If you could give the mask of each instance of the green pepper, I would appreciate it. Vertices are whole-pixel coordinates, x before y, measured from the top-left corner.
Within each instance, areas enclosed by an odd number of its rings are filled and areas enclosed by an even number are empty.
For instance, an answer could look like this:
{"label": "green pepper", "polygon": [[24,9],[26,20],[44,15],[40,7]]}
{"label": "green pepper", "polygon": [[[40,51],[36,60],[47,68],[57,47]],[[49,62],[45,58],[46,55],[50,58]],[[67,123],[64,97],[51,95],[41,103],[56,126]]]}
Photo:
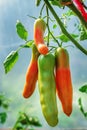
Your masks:
{"label": "green pepper", "polygon": [[40,100],[42,111],[43,114],[47,122],[50,126],[56,126],[58,122],[58,111],[56,97],[56,86],[54,73],[55,61],[55,57],[50,53],[49,53],[45,55],[40,55],[38,59],[38,83],[40,96]]}

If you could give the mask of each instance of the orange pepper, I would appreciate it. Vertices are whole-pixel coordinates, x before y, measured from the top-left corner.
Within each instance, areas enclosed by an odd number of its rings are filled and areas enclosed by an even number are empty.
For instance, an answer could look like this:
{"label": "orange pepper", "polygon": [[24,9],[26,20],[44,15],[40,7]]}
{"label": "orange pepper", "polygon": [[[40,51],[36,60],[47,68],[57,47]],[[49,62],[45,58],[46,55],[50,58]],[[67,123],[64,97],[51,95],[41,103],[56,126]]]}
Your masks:
{"label": "orange pepper", "polygon": [[26,98],[30,97],[33,93],[35,89],[36,84],[38,75],[38,67],[37,62],[39,54],[39,53],[35,45],[36,44],[33,44],[32,49],[32,55],[31,60],[26,73],[26,80],[23,91],[23,96]]}

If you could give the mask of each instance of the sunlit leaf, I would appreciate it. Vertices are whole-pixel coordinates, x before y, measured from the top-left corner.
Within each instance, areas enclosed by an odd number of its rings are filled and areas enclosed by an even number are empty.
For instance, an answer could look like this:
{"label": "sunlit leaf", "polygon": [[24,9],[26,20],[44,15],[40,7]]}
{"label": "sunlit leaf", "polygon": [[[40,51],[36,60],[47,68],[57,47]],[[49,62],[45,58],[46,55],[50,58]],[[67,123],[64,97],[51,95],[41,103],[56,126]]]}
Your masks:
{"label": "sunlit leaf", "polygon": [[82,40],[86,40],[87,38],[87,32],[82,24],[79,24],[78,29],[80,33],[79,36],[79,38],[82,42]]}
{"label": "sunlit leaf", "polygon": [[29,117],[29,120],[30,124],[34,125],[35,126],[42,126],[37,117]]}
{"label": "sunlit leaf", "polygon": [[14,127],[13,126],[12,130],[24,130],[22,125],[19,121],[18,123],[16,123]]}
{"label": "sunlit leaf", "polygon": [[57,0],[49,0],[49,1],[52,5],[61,7],[60,0],[59,1]]}
{"label": "sunlit leaf", "polygon": [[18,59],[18,52],[16,51],[12,51],[6,58],[4,62],[4,65],[5,73],[8,73],[13,67],[17,61]]}
{"label": "sunlit leaf", "polygon": [[67,12],[62,14],[64,16],[71,17],[69,16],[75,15],[75,12],[74,14],[72,10],[68,10]]}
{"label": "sunlit leaf", "polygon": [[25,40],[27,40],[28,34],[28,33],[23,24],[19,21],[17,21],[16,26],[17,33],[19,36],[21,38]]}
{"label": "sunlit leaf", "polygon": [[62,34],[57,37],[63,42],[68,42],[70,40],[63,34]]}
{"label": "sunlit leaf", "polygon": [[32,45],[34,41],[32,40],[33,41],[28,41],[23,45],[20,46],[23,48],[28,48],[32,47]]}
{"label": "sunlit leaf", "polygon": [[80,37],[81,42],[82,40],[86,40],[87,38],[87,33],[84,29],[82,32],[81,30]]}
{"label": "sunlit leaf", "polygon": [[[23,112],[19,112],[17,120],[15,124],[16,125],[14,125],[12,130],[14,130],[20,128],[21,130],[24,129],[25,130],[25,127],[27,130],[28,127],[35,126],[39,126],[37,127],[42,126],[37,117],[33,117],[29,116],[25,113]],[[32,128],[33,130],[33,127]]]}
{"label": "sunlit leaf", "polygon": [[25,113],[23,112],[19,112],[19,113],[16,123],[14,125],[12,130],[18,129],[18,128],[22,129],[26,128],[26,129],[31,126],[39,126],[37,127],[42,126],[37,117],[33,117],[29,116]]}
{"label": "sunlit leaf", "polygon": [[85,85],[84,85],[78,90],[83,93],[87,93],[87,84]]}
{"label": "sunlit leaf", "polygon": [[74,38],[78,38],[78,35],[76,34],[72,34],[70,35]]}
{"label": "sunlit leaf", "polygon": [[8,109],[10,100],[6,97],[5,96],[3,93],[0,93],[0,107],[3,107],[4,109]]}
{"label": "sunlit leaf", "polygon": [[[58,38],[63,42],[69,42],[71,40],[67,38],[69,37],[67,37],[63,34],[60,35],[56,37]],[[74,38],[78,38],[78,35],[74,34],[72,34],[70,35]]]}
{"label": "sunlit leaf", "polygon": [[7,115],[6,112],[2,112],[1,114],[0,112],[0,123],[2,124],[6,122]]}

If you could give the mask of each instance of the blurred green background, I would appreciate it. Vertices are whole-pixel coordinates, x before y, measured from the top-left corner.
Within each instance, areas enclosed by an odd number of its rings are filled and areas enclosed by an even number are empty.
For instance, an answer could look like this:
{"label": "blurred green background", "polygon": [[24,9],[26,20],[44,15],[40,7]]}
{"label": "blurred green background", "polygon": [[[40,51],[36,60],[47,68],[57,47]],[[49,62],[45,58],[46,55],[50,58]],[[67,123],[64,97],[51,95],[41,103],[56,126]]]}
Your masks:
{"label": "blurred green background", "polygon": [[[34,3],[36,2],[33,0],[32,1],[26,0],[27,1],[21,0],[0,0],[0,92],[3,92],[7,98],[11,99],[9,111],[8,109],[8,117],[6,122],[4,125],[0,125],[0,128],[4,127],[5,128],[12,127],[17,117],[18,112],[21,111],[27,112],[29,115],[36,116],[39,118],[42,124],[42,128],[50,129],[54,129],[55,130],[58,128],[87,128],[87,121],[82,114],[79,109],[78,102],[78,98],[81,97],[84,105],[85,110],[87,110],[87,95],[83,94],[80,93],[78,89],[84,84],[87,83],[87,59],[86,55],[83,54],[76,48],[69,47],[67,48],[69,52],[70,56],[70,62],[72,77],[74,95],[73,98],[74,98],[73,103],[73,111],[70,117],[67,117],[62,111],[61,105],[59,100],[58,99],[59,119],[59,123],[55,128],[51,128],[46,122],[42,114],[41,109],[39,96],[38,89],[38,84],[33,95],[28,99],[24,99],[22,96],[22,92],[25,80],[25,76],[27,68],[28,67],[31,56],[31,49],[22,49],[19,53],[19,58],[13,69],[7,74],[5,74],[3,64],[3,62],[6,57],[12,50],[16,50],[19,46],[20,45],[24,43],[18,36],[16,32],[16,21],[19,20],[24,24],[29,33],[29,39],[33,39],[33,27],[34,19],[29,18],[27,15],[29,15],[37,17],[39,16],[40,7],[37,8]],[[71,26],[74,21],[74,19],[72,19],[72,23],[71,24],[69,29],[71,30],[74,26]],[[86,41],[84,41],[83,46],[87,47]],[[57,12],[61,11],[57,8]]]}

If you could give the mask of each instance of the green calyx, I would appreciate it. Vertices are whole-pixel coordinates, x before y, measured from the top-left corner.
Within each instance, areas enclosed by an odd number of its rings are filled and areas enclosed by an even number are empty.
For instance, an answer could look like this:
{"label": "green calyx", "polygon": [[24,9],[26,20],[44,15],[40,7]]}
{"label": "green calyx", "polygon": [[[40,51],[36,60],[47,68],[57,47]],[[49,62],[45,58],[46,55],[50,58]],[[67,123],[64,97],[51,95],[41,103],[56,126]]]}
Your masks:
{"label": "green calyx", "polygon": [[35,3],[36,6],[39,6],[41,1],[42,0],[36,0]]}

